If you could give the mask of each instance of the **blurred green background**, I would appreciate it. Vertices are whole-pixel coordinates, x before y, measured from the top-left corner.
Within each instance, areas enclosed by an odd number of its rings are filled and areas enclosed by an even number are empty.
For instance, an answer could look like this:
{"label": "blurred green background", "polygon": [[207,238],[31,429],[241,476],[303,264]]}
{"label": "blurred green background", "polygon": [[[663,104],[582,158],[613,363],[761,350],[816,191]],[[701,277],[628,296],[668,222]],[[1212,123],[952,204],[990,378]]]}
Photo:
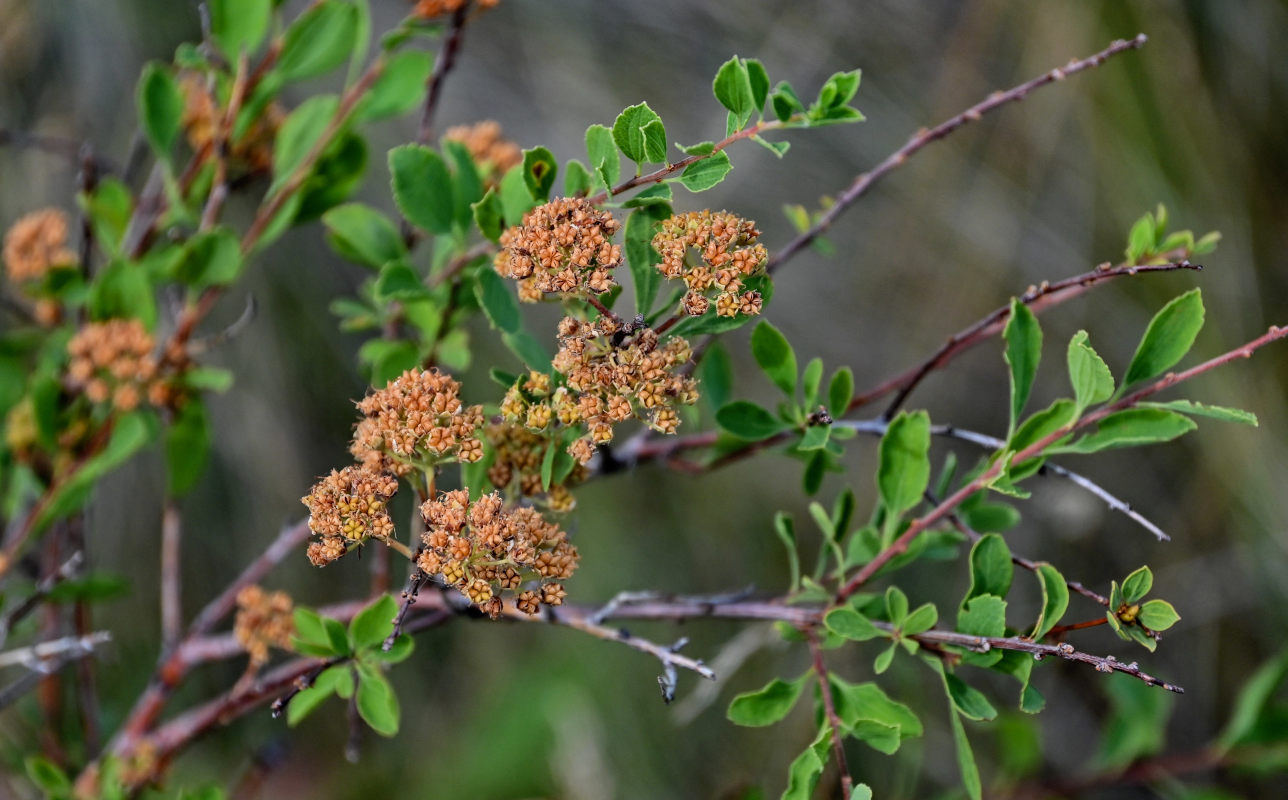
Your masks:
{"label": "blurred green background", "polygon": [[[1131,222],[1163,201],[1176,227],[1225,236],[1204,270],[1119,280],[1042,318],[1048,345],[1031,408],[1066,391],[1062,345],[1081,327],[1115,370],[1123,369],[1149,316],[1171,296],[1202,286],[1209,319],[1191,358],[1210,357],[1288,320],[1288,57],[1288,5],[1276,1],[986,0],[975,2],[643,2],[507,0],[471,24],[436,118],[438,128],[492,117],[522,146],[547,145],[560,160],[582,156],[583,130],[644,99],[665,119],[672,142],[719,138],[725,116],[710,94],[711,75],[732,54],[755,57],[808,96],[834,71],[862,68],[862,124],[788,134],[793,148],[781,162],[754,144],[734,148],[732,176],[706,196],[678,196],[677,209],[726,208],[757,221],[772,253],[793,235],[782,204],[817,205],[907,139],[989,94],[1143,30],[1150,44],[1008,107],[919,154],[846,214],[829,236],[835,255],[803,254],[782,272],[768,318],[788,335],[800,357],[851,365],[862,390],[930,353],[944,338],[1028,287],[1120,258]],[[740,730],[723,719],[729,697],[805,668],[805,655],[765,629],[717,622],[633,628],[663,641],[687,634],[690,655],[731,658],[714,687],[682,674],[677,704],[660,703],[651,658],[562,629],[462,621],[420,637],[415,657],[392,674],[403,704],[403,730],[394,741],[367,741],[359,766],[345,763],[343,709],[328,705],[297,732],[259,712],[199,743],[175,765],[175,785],[234,780],[270,761],[261,797],[734,797],[751,785],[780,793],[789,762],[813,735],[803,707],[779,727]],[[1183,752],[1210,740],[1250,671],[1284,646],[1288,592],[1288,351],[1282,343],[1188,386],[1183,396],[1254,410],[1260,430],[1209,422],[1181,442],[1069,463],[1122,496],[1174,536],[1165,545],[1069,484],[1038,482],[1011,549],[1101,590],[1144,562],[1154,566],[1156,595],[1173,600],[1183,617],[1153,656],[1097,628],[1073,640],[1089,651],[1115,654],[1187,688],[1172,704],[1167,750]],[[364,382],[355,365],[360,336],[340,333],[325,308],[366,276],[327,251],[316,224],[290,233],[259,258],[245,282],[221,302],[214,325],[236,318],[251,293],[261,309],[252,327],[213,357],[238,373],[235,389],[213,401],[218,451],[199,488],[185,501],[184,600],[191,614],[284,526],[304,514],[298,499],[317,475],[347,462],[346,444]],[[770,518],[785,509],[808,531],[797,463],[773,454],[698,480],[650,467],[585,486],[573,527],[583,560],[569,600],[598,604],[622,589],[707,594],[749,585],[780,592],[788,573]],[[120,164],[134,132],[133,85],[142,65],[199,36],[196,3],[171,0],[0,1],[0,127],[89,139]],[[115,725],[145,682],[156,657],[160,462],[139,458],[102,485],[89,514],[92,565],[130,577],[133,591],[97,612],[117,641],[100,666],[106,725]],[[922,712],[928,732],[892,758],[852,747],[851,768],[883,798],[939,796],[958,781],[944,704],[932,673],[907,661],[883,679],[891,694]],[[1045,663],[1033,678],[1049,704],[1031,728],[1043,746],[1048,778],[1096,768],[1111,679],[1079,665]],[[998,435],[1006,426],[1005,368],[996,343],[979,348],[928,380],[909,402],[941,421]],[[72,210],[75,170],[55,157],[11,148],[0,150],[0,224],[47,204]],[[299,553],[268,584],[317,605],[365,592],[367,564],[352,558],[319,572]],[[971,728],[987,786],[1023,766],[1024,719]],[[919,566],[904,584],[914,599],[955,603],[969,583],[962,561]],[[362,200],[391,209],[382,151],[415,135],[411,118],[378,129]],[[866,515],[873,495],[874,441],[850,445],[851,473],[827,479],[820,500],[853,485]],[[478,325],[466,400],[494,400],[487,367],[511,362]],[[195,672],[173,710],[230,686],[244,665],[230,662]],[[743,330],[726,342],[740,371],[735,391],[769,400],[772,388],[752,371]],[[853,681],[869,677],[875,648],[835,651],[828,663]],[[1246,796],[1283,796],[1271,781],[1198,773],[1196,784],[1228,784]],[[0,717],[4,747],[33,740],[35,716]],[[380,31],[408,8],[397,0],[371,0]],[[1036,582],[1018,575],[1013,614],[1038,600]],[[984,676],[974,681],[1009,708],[1015,689]],[[1107,791],[1087,797],[1182,796],[1138,788]],[[1075,596],[1068,620],[1095,616],[1095,608]],[[242,225],[254,207],[243,197],[227,213]]]}

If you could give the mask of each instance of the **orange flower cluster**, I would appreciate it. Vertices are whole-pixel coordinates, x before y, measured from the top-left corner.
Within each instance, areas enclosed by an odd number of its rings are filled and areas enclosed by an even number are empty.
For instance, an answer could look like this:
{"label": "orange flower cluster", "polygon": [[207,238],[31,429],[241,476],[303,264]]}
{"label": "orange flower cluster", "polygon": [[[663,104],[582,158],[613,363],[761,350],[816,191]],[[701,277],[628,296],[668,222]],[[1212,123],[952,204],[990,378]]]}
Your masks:
{"label": "orange flower cluster", "polygon": [[68,343],[67,350],[71,357],[67,372],[69,383],[81,389],[92,403],[110,402],[117,410],[128,412],[138,407],[144,399],[155,407],[172,406],[176,401],[177,395],[171,382],[164,374],[164,364],[153,354],[154,340],[139,320],[116,319],[98,323],[89,323],[82,327]]}
{"label": "orange flower cluster", "polygon": [[[516,607],[528,614],[536,614],[541,604],[559,606],[566,594],[561,582],[574,573],[580,556],[562,529],[546,520],[534,509],[527,507],[505,510],[499,493],[484,495],[471,503],[465,490],[456,490],[425,502],[420,509],[428,528],[422,537],[425,546],[418,559],[419,567],[430,575],[441,575],[446,583],[456,588],[481,610],[496,619],[503,609],[502,592],[514,593]],[[541,585],[520,591],[521,584],[527,580],[539,580]]]}
{"label": "orange flower cluster", "polygon": [[[651,246],[663,257],[657,268],[668,279],[682,278],[688,290],[682,301],[685,312],[691,316],[700,316],[709,310],[713,295],[717,315],[728,317],[759,314],[763,303],[760,292],[743,290],[743,279],[756,273],[767,260],[767,250],[755,241],[760,233],[752,222],[728,213],[705,210],[676,215],[662,222]],[[699,263],[691,266],[686,259],[691,249],[699,253]]]}
{"label": "orange flower cluster", "polygon": [[656,332],[644,328],[628,338],[617,338],[615,321],[602,317],[593,324],[565,316],[558,328],[559,351],[551,363],[566,384],[552,390],[546,375],[533,376],[508,391],[500,407],[506,421],[522,424],[531,430],[541,430],[556,421],[563,426],[584,425],[588,434],[572,443],[567,451],[582,465],[590,461],[596,445],[612,441],[614,425],[629,419],[641,419],[661,433],[674,433],[680,423],[676,407],[695,403],[698,396],[696,382],[678,371],[693,355],[687,339],[672,336],[662,345]]}
{"label": "orange flower cluster", "polygon": [[[417,0],[416,4],[411,13],[412,16],[422,19],[430,19],[445,14],[454,12],[464,7],[469,0]],[[481,9],[490,9],[499,4],[499,0],[473,0],[475,6]]]}
{"label": "orange flower cluster", "polygon": [[580,296],[605,293],[617,285],[609,272],[622,264],[622,248],[609,242],[621,226],[609,212],[597,210],[583,198],[559,198],[526,212],[522,223],[503,232],[500,239],[502,250],[497,254],[494,265],[498,275],[519,280],[519,299],[528,302],[538,302],[545,293]]}
{"label": "orange flower cluster", "polygon": [[478,461],[484,453],[478,431],[483,423],[482,406],[464,407],[458,396],[460,384],[449,376],[438,371],[413,369],[405,372],[382,389],[371,394],[357,404],[365,418],[356,427],[351,453],[370,470],[406,474],[413,465],[442,462],[454,458],[464,462]]}
{"label": "orange flower cluster", "polygon": [[257,667],[268,661],[270,647],[290,649],[290,639],[294,632],[292,598],[286,593],[281,591],[267,592],[257,585],[249,585],[240,590],[236,597],[237,611],[234,624],[234,635],[239,644],[248,652],[252,665]]}
{"label": "orange flower cluster", "polygon": [[351,466],[333,472],[313,485],[310,494],[300,500],[310,509],[309,527],[322,541],[309,543],[307,554],[314,566],[324,566],[342,557],[352,544],[360,544],[370,537],[385,539],[393,535],[395,526],[388,512],[388,503],[398,489],[397,479],[389,475],[373,472],[361,466]]}
{"label": "orange flower cluster", "polygon": [[[217,130],[223,123],[224,109],[218,107],[207,86],[205,76],[189,72],[180,76],[179,87],[185,101],[181,122],[190,147],[198,153],[213,146]],[[278,129],[286,116],[278,103],[271,103],[260,113],[242,136],[231,142],[228,151],[233,160],[254,174],[271,170],[274,143]]]}
{"label": "orange flower cluster", "polygon": [[486,184],[495,186],[508,170],[522,162],[523,156],[519,146],[513,142],[501,136],[501,126],[497,121],[487,120],[470,125],[462,125],[449,128],[444,135],[444,139],[461,142],[468,150]]}
{"label": "orange flower cluster", "polygon": [[[568,487],[584,480],[589,472],[579,463],[561,483],[552,483],[547,493],[543,488],[542,467],[548,448],[557,446],[557,440],[531,431],[520,423],[503,423],[488,426],[485,433],[494,456],[488,471],[489,480],[496,489],[505,489],[517,480],[519,492],[526,497],[539,497],[544,494],[550,510],[558,512],[570,511],[575,505],[575,499]],[[534,373],[544,379],[548,385],[548,376]]]}
{"label": "orange flower cluster", "polygon": [[4,238],[3,257],[6,273],[11,281],[18,283],[41,280],[52,268],[71,266],[77,262],[77,254],[67,247],[68,225],[66,217],[62,211],[50,208],[30,213],[22,217],[9,229]]}

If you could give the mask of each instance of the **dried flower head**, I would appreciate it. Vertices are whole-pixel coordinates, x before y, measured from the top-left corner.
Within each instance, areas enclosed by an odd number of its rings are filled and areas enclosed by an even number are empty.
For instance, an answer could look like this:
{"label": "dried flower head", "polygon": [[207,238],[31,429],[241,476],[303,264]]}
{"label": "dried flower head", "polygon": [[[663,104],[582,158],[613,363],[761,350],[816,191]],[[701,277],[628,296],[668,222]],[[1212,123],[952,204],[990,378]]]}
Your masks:
{"label": "dried flower head", "polygon": [[486,184],[496,185],[501,177],[511,168],[521,163],[524,157],[518,145],[502,136],[500,123],[492,120],[484,120],[471,125],[462,125],[449,128],[444,135],[445,139],[460,142],[465,145],[470,154]]}
{"label": "dried flower head", "polygon": [[[412,16],[422,19],[430,19],[445,14],[454,12],[465,6],[468,0],[416,0],[416,4],[411,13]],[[489,9],[497,6],[500,0],[474,0],[474,5],[480,9]]]}
{"label": "dried flower head", "polygon": [[[683,278],[688,291],[682,301],[685,314],[698,316],[707,312],[713,299],[717,315],[724,316],[751,315],[760,313],[763,302],[760,292],[744,290],[744,279],[758,272],[767,260],[766,248],[755,242],[760,233],[753,222],[728,213],[705,210],[676,215],[662,222],[651,243],[663,260],[656,266],[667,279]],[[689,263],[690,251],[697,252],[695,263]]]}
{"label": "dried flower head", "polygon": [[427,525],[418,564],[427,574],[441,576],[483,611],[496,618],[502,607],[500,597],[504,592],[515,593],[518,608],[532,615],[538,610],[534,591],[516,592],[522,583],[529,580],[539,581],[540,600],[547,605],[559,605],[566,594],[558,581],[568,579],[575,571],[579,558],[576,548],[569,543],[565,532],[529,506],[505,511],[500,494],[492,493],[470,502],[466,490],[446,492],[422,504],[421,512]]}
{"label": "dried flower head", "polygon": [[371,394],[357,404],[365,419],[357,425],[351,450],[359,461],[371,468],[406,474],[412,465],[432,464],[454,459],[466,462],[478,461],[484,453],[478,431],[483,423],[482,406],[464,407],[458,396],[460,384],[449,376],[434,370],[413,369],[405,372],[382,389]]}
{"label": "dried flower head", "polygon": [[18,283],[40,280],[50,269],[74,265],[77,260],[76,254],[67,247],[68,226],[66,217],[61,210],[54,209],[44,209],[24,215],[9,229],[4,238],[3,257],[6,272],[11,282]]}
{"label": "dried flower head", "polygon": [[234,626],[234,635],[238,642],[249,654],[252,665],[257,667],[267,662],[270,648],[290,649],[290,638],[294,632],[292,600],[288,594],[281,591],[267,592],[257,585],[249,585],[240,590],[236,597],[237,610]]}
{"label": "dried flower head", "polygon": [[352,544],[362,543],[369,537],[384,539],[393,535],[394,525],[388,513],[388,502],[397,491],[398,483],[394,476],[374,472],[361,466],[349,466],[320,479],[301,501],[310,509],[309,527],[321,540],[309,544],[308,557],[315,566],[323,566],[343,556]]}
{"label": "dried flower head", "polygon": [[610,213],[596,209],[584,198],[559,198],[526,212],[522,223],[503,232],[500,239],[502,250],[497,254],[494,265],[499,275],[520,281],[519,299],[526,301],[538,299],[545,293],[579,296],[605,293],[616,285],[610,272],[622,263],[622,248],[609,242],[621,226]]}
{"label": "dried flower head", "polygon": [[693,353],[686,338],[672,336],[662,344],[656,332],[646,328],[624,338],[615,333],[612,326],[565,317],[557,328],[560,348],[553,361],[553,368],[563,376],[564,385],[551,393],[548,399],[530,398],[514,386],[501,405],[502,415],[511,423],[532,418],[532,407],[549,406],[549,414],[564,426],[583,425],[587,436],[574,442],[567,451],[581,464],[589,462],[595,446],[613,440],[613,426],[629,419],[640,419],[662,433],[674,433],[680,422],[674,408],[695,403],[698,397],[696,382],[680,370]]}
{"label": "dried flower head", "polygon": [[119,411],[131,411],[145,401],[158,406],[174,404],[177,396],[164,365],[154,354],[154,340],[139,320],[114,319],[103,322],[85,324],[66,345],[70,358],[67,370],[68,383],[82,391],[92,403],[109,403]]}
{"label": "dried flower head", "polygon": [[[543,488],[542,469],[548,448],[559,447],[558,439],[536,433],[523,424],[503,422],[488,426],[485,432],[494,457],[488,471],[489,480],[496,489],[505,489],[517,482],[519,492],[524,496],[544,499],[550,510],[560,512],[570,511],[575,505],[575,500],[568,487],[584,481],[589,473],[583,465],[577,463],[563,480],[552,484],[548,491]],[[544,407],[549,414],[549,405],[535,404],[529,407],[528,417],[533,409]]]}

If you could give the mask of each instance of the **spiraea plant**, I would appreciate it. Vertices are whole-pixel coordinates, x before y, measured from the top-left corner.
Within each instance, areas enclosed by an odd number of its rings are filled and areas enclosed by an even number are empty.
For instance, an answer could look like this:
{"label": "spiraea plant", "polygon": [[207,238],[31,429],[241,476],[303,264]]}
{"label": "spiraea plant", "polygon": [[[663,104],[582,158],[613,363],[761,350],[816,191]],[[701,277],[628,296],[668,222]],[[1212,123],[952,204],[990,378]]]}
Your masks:
{"label": "spiraea plant", "polygon": [[[718,678],[700,658],[608,625],[608,621],[724,619],[775,625],[809,665],[754,691],[731,681],[728,717],[737,726],[771,725],[805,702],[815,709],[811,737],[782,741],[783,798],[810,798],[826,773],[831,796],[870,797],[881,776],[851,771],[852,754],[864,746],[888,755],[926,730],[931,712],[951,730],[961,790],[974,799],[985,794],[964,720],[992,721],[1002,700],[1031,715],[1043,710],[1041,664],[1071,661],[1163,693],[1183,690],[1150,668],[1149,657],[1186,607],[1177,586],[1157,585],[1148,565],[1131,573],[1066,576],[1059,566],[1013,552],[1006,538],[1037,479],[1070,480],[1162,539],[1167,535],[1138,510],[1065,464],[1103,451],[1170,441],[1195,428],[1195,417],[1256,425],[1253,413],[1174,397],[1173,388],[1288,335],[1281,327],[1203,363],[1182,364],[1205,320],[1198,288],[1159,309],[1124,371],[1114,372],[1081,330],[1060,348],[1069,396],[1028,411],[1044,347],[1038,313],[1124,278],[1201,269],[1192,260],[1213,251],[1217,237],[1171,232],[1163,207],[1131,227],[1124,258],[1020,293],[897,377],[856,392],[856,369],[805,359],[773,323],[774,280],[876,183],[928,145],[1041,87],[1143,46],[1146,38],[1122,39],[924,129],[814,212],[789,208],[798,236],[772,242],[735,207],[708,207],[702,193],[722,183],[745,139],[787,157],[782,131],[861,122],[858,71],[835,73],[807,99],[753,58],[730,57],[713,77],[712,140],[674,146],[661,117],[642,101],[585,130],[584,158],[559,163],[549,147],[519,148],[495,122],[466,120],[435,138],[434,115],[466,25],[496,2],[420,0],[398,26],[372,42],[366,1],[318,0],[292,18],[271,0],[215,0],[202,4],[205,38],[144,69],[136,94],[140,126],[154,161],[144,182],[87,164],[74,210],[35,209],[11,224],[4,243],[7,309],[19,322],[0,339],[4,539],[0,560],[7,598],[0,634],[29,640],[1,656],[31,673],[0,690],[0,706],[21,702],[50,721],[64,695],[98,717],[90,684],[66,679],[73,663],[90,670],[114,623],[91,615],[103,587],[84,578],[79,544],[96,533],[86,510],[101,479],[137,453],[158,446],[168,467],[162,526],[161,554],[162,645],[155,673],[137,698],[102,698],[116,712],[107,739],[58,731],[12,755],[47,797],[123,797],[162,791],[171,762],[210,730],[267,707],[292,727],[348,704],[350,725],[393,737],[404,713],[386,673],[411,655],[414,639],[456,619],[474,626],[529,622],[567,627],[660,660],[662,700],[681,692],[681,671]],[[214,435],[206,399],[236,379],[206,360],[229,333],[207,330],[207,316],[254,263],[280,257],[270,244],[292,226],[319,230],[361,283],[330,306],[343,329],[365,335],[355,366],[371,387],[354,408],[349,454],[303,492],[308,517],[285,529],[189,622],[179,614],[180,497],[199,481]],[[580,537],[629,535],[630,520],[608,532],[576,529],[577,495],[587,483],[645,464],[702,475],[743,459],[784,453],[802,463],[802,495],[815,497],[861,434],[875,440],[875,475],[853,475],[850,484],[875,483],[876,503],[862,510],[853,490],[808,503],[811,535],[786,511],[764,522],[783,541],[788,587],[711,595],[729,587],[693,586],[693,597],[636,592],[597,598],[577,587],[580,565],[604,575],[621,566],[582,564]],[[975,345],[997,346],[1010,376],[1009,424],[996,434],[969,431],[907,407],[921,380]],[[337,560],[394,555],[407,570],[402,592],[336,580],[325,608],[307,608],[267,586],[283,561],[334,570]],[[1222,739],[1210,745],[1213,763],[1247,757],[1283,664],[1255,680]],[[780,398],[774,408],[735,395],[725,333],[750,328],[750,354]],[[913,564],[942,576],[968,574],[969,589],[954,608],[923,600],[905,572]],[[409,141],[374,159],[364,132],[369,122],[414,115],[421,121]],[[203,663],[236,657],[248,665],[236,685],[201,699],[190,674]],[[25,620],[55,595],[71,599],[75,633],[53,637]],[[371,162],[388,164],[392,211],[350,200]],[[1141,652],[1122,660],[1082,649],[1078,632],[1104,624]],[[482,317],[506,353],[482,380],[466,381]],[[937,712],[886,678],[891,672],[918,675],[944,697]],[[224,214],[230,196],[246,192],[256,207],[243,227]],[[935,439],[963,442],[979,452],[961,463],[936,454]],[[1037,612],[1007,597],[1024,580],[1041,596]],[[1011,697],[998,697],[981,677],[992,671],[1015,681]],[[842,658],[872,675],[852,681],[833,668]],[[411,521],[395,519],[398,492],[414,498]],[[288,86],[339,86],[296,102]],[[182,689],[187,709],[167,711]]]}

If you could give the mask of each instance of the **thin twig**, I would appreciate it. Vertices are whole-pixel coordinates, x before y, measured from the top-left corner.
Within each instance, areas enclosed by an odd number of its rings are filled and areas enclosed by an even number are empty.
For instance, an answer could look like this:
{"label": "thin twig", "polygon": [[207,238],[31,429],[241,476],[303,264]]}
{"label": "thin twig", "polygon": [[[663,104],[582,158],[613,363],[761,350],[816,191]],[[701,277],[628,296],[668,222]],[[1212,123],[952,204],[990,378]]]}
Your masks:
{"label": "thin twig", "polygon": [[84,658],[92,654],[97,646],[111,640],[108,632],[99,632],[83,637],[70,637],[0,654],[0,658],[11,656],[19,657],[17,662],[28,668],[29,672],[0,690],[0,710],[7,708],[47,677],[54,674],[67,664]]}
{"label": "thin twig", "polygon": [[811,654],[815,676],[818,682],[825,715],[831,731],[832,752],[840,774],[841,791],[843,800],[849,800],[853,791],[853,780],[851,776],[845,754],[841,721],[835,707],[830,684],[829,674],[822,657],[822,649],[813,628],[804,630]]}
{"label": "thin twig", "polygon": [[444,80],[455,64],[463,39],[463,34],[470,4],[465,2],[453,13],[445,40],[438,54],[428,83],[416,141],[422,145],[428,144],[433,138],[433,118],[441,97]]}
{"label": "thin twig", "polygon": [[967,123],[977,121],[985,114],[1006,104],[1024,99],[1030,91],[1099,65],[1116,54],[1143,46],[1148,39],[1143,33],[1132,39],[1115,41],[1102,51],[1084,59],[1071,61],[1062,68],[1056,68],[1008,90],[995,92],[984,100],[933,128],[918,130],[906,143],[871,170],[857,176],[848,188],[839,195],[835,203],[807,230],[799,235],[769,259],[767,268],[771,273],[829,229],[839,216],[882,178],[930,143],[946,137]]}
{"label": "thin twig", "polygon": [[181,584],[181,559],[180,554],[182,531],[182,518],[175,502],[171,497],[163,504],[161,532],[161,569],[160,586],[161,626],[163,650],[168,651],[176,646],[182,633]]}
{"label": "thin twig", "polygon": [[30,668],[42,661],[58,656],[69,654],[89,652],[98,646],[111,640],[111,634],[106,631],[98,631],[85,636],[69,636],[16,649],[0,652],[0,668],[19,665]]}
{"label": "thin twig", "polygon": [[39,606],[56,585],[76,574],[83,560],[83,552],[78,550],[71,555],[59,568],[41,579],[31,594],[0,619],[0,647],[3,647],[6,640],[13,627]]}
{"label": "thin twig", "polygon": [[[1161,541],[1170,541],[1170,536],[1158,526],[1135,510],[1130,505],[1087,477],[1051,462],[1045,462],[1038,474],[1052,474],[1066,479],[1104,501],[1110,509],[1122,513],[1153,534]],[[993,451],[1000,451],[1007,445],[1004,440],[984,434],[959,428],[951,425],[932,425],[929,430],[932,435],[946,437],[968,442]],[[889,425],[889,421],[883,417],[866,420],[838,420],[833,423],[833,427],[839,427],[870,435],[883,436]]]}

